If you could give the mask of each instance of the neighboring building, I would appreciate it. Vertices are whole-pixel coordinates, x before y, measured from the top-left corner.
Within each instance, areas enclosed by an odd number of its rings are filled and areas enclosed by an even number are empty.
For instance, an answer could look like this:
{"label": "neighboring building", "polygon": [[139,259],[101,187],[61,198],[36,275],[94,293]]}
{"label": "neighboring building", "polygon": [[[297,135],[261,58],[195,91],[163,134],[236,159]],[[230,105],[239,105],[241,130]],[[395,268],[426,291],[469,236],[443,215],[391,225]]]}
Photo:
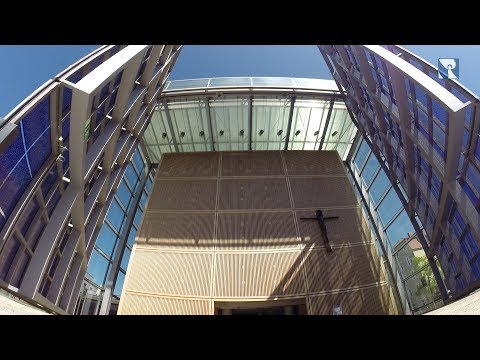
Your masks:
{"label": "neighboring building", "polygon": [[[425,312],[423,301],[416,303],[412,285],[393,258],[397,243],[409,233],[417,233],[442,300],[451,301],[480,287],[480,155],[478,98],[455,81],[439,78],[435,68],[399,46],[318,46],[335,80],[275,78],[221,78],[166,81],[181,49],[178,45],[128,46],[111,45],[99,48],[45,84],[7,115],[0,125],[0,287],[58,313],[113,313],[120,297],[129,259],[161,155],[169,152],[287,150],[336,150],[343,161],[383,258],[390,288],[399,305],[399,311],[407,314]],[[416,260],[421,250],[410,248]]]}

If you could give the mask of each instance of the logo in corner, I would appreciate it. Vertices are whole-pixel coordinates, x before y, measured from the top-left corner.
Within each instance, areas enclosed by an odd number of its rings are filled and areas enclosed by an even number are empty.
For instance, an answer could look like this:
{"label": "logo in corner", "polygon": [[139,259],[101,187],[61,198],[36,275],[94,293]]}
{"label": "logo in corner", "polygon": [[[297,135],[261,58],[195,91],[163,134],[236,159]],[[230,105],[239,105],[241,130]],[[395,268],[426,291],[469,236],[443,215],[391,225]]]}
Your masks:
{"label": "logo in corner", "polygon": [[438,61],[438,77],[441,79],[458,79],[459,77],[459,59],[457,58],[439,58]]}

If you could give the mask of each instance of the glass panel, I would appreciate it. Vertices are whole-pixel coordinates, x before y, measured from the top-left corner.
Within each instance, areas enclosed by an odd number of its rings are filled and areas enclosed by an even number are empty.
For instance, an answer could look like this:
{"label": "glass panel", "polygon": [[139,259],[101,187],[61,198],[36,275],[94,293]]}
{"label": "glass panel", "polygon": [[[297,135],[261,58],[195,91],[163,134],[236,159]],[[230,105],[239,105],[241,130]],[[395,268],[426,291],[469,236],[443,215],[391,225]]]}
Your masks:
{"label": "glass panel", "polygon": [[117,189],[116,193],[124,207],[127,209],[129,204],[132,197],[132,195],[125,182],[126,181],[122,179]]}
{"label": "glass panel", "polygon": [[134,170],[132,165],[130,163],[127,167],[127,168],[124,175],[124,179],[126,178],[133,192],[135,192],[136,186],[138,181],[138,177]]}
{"label": "glass panel", "polygon": [[133,227],[132,227],[128,236],[127,243],[130,247],[133,247],[134,241],[135,243],[135,239],[137,232],[137,230]]}
{"label": "glass panel", "polygon": [[211,118],[213,131],[213,137],[216,149],[220,151],[239,150],[248,150],[248,141],[249,137],[248,130],[248,99],[244,98],[227,98],[223,99],[210,101]]}
{"label": "glass panel", "polygon": [[143,215],[143,213],[140,208],[138,208],[135,214],[133,223],[137,226],[137,229],[140,225],[141,220]]}
{"label": "glass panel", "polygon": [[374,154],[372,153],[371,153],[364,168],[363,169],[361,175],[366,185],[368,186],[368,185],[373,177],[373,176],[379,167],[380,166]]}
{"label": "glass panel", "polygon": [[237,77],[233,78],[212,78],[210,81],[209,87],[231,86],[251,86],[251,79],[248,77]]}
{"label": "glass panel", "polygon": [[125,214],[118,204],[115,199],[114,199],[111,204],[111,205],[107,214],[107,218],[117,231],[118,231],[120,234],[123,227],[122,225]]}
{"label": "glass panel", "polygon": [[367,142],[362,140],[362,141],[355,157],[354,162],[357,166],[358,169],[362,169],[361,168],[370,150],[369,146],[368,146]]}
{"label": "glass panel", "polygon": [[[405,282],[405,287],[410,298],[410,301],[414,309],[414,310],[419,309],[427,305],[440,298],[440,293],[432,271],[429,265],[426,268],[406,281]],[[428,263],[426,258],[422,257],[415,261],[418,263]]]}
{"label": "glass panel", "polygon": [[99,234],[97,239],[96,246],[100,249],[109,257],[111,257],[113,252],[114,247],[117,239],[117,236],[113,231],[108,224],[104,223],[102,227]]}
{"label": "glass panel", "polygon": [[209,81],[208,77],[207,79],[203,79],[183,80],[179,80],[171,81],[168,87],[168,90],[173,90],[191,88],[200,88],[207,87]]}
{"label": "glass panel", "polygon": [[127,270],[128,264],[130,258],[131,252],[127,247],[124,251],[121,262],[120,267],[125,271]]}
{"label": "glass panel", "polygon": [[125,274],[124,274],[121,272],[119,272],[116,279],[115,286],[113,294],[118,297],[120,297],[122,291],[125,278]]}
{"label": "glass panel", "polygon": [[378,212],[383,225],[387,224],[391,219],[398,211],[401,207],[401,203],[393,188],[390,189],[378,208]]}
{"label": "glass panel", "polygon": [[381,169],[371,186],[369,192],[371,197],[373,201],[377,204],[381,197],[385,192],[387,188],[391,185],[389,180],[384,171],[382,170]]}
{"label": "glass panel", "polygon": [[292,82],[291,78],[273,77],[254,77],[253,79],[252,77],[253,86],[284,86],[293,87],[294,85]]}
{"label": "glass panel", "polygon": [[415,232],[407,213],[403,210],[399,216],[392,222],[386,231],[388,237],[390,242],[393,247],[402,240],[409,237],[409,235]]}
{"label": "glass panel", "polygon": [[98,285],[103,286],[105,277],[109,266],[109,262],[99,253],[94,249],[92,253],[89,261],[87,270],[87,274],[91,276],[91,280]]}

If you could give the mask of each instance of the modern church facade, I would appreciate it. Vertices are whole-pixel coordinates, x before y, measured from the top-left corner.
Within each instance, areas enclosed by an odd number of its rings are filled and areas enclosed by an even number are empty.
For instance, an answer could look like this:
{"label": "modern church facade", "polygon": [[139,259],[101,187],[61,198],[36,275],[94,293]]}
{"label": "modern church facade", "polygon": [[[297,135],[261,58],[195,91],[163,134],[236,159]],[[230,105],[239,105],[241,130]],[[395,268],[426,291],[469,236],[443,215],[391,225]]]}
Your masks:
{"label": "modern church facade", "polygon": [[159,314],[234,314],[239,313],[306,314],[421,314],[453,302],[480,287],[480,156],[478,98],[454,80],[439,78],[437,69],[400,46],[318,46],[335,80],[276,78],[221,78],[166,81],[182,47],[171,45],[102,46],[49,81],[8,114],[0,127],[0,288],[49,312],[60,314]]}

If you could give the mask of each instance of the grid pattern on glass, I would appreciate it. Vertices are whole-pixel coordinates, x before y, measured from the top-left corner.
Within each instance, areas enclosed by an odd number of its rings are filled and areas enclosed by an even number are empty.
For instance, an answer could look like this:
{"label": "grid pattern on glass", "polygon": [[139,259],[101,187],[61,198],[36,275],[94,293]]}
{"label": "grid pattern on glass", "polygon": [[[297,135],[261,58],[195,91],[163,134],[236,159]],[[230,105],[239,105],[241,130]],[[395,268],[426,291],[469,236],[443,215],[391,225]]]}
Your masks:
{"label": "grid pattern on glass", "polygon": [[0,230],[2,229],[17,203],[31,181],[51,154],[50,127],[50,95],[38,101],[37,105],[30,110],[20,121],[18,125],[19,130],[16,137],[2,154],[0,154],[0,188]]}
{"label": "grid pattern on glass", "polygon": [[[408,69],[409,65],[397,66],[398,60],[382,54],[381,49],[373,47],[356,47],[356,57],[338,55],[342,51],[339,46],[320,46],[322,53],[330,58],[335,66],[330,68],[335,79],[347,89],[348,97],[347,101],[361,128],[373,142],[375,151],[379,151],[385,158],[385,166],[392,170],[390,176],[401,184],[413,205],[428,237],[432,238],[429,257],[438,251],[440,235],[445,232],[445,219],[453,201],[461,205],[458,209],[468,224],[474,237],[479,237],[480,209],[480,194],[476,186],[479,178],[480,168],[475,152],[478,147],[479,135],[472,130],[478,129],[478,118],[472,109],[479,103],[479,98],[452,80],[438,81],[436,69],[416,56],[396,46],[384,46],[435,80],[451,94],[444,91],[416,72]],[[378,143],[376,137],[382,137],[375,128],[374,113],[362,104],[371,101],[377,102],[386,114],[387,136]],[[358,56],[364,57],[370,68],[368,73],[361,75],[373,78],[378,87],[368,95],[365,81],[361,81],[353,69],[358,62]],[[455,294],[456,289],[466,289],[469,282],[474,281],[469,269],[447,281],[451,291]],[[395,91],[402,91],[404,84],[406,91],[406,104],[396,104],[402,98],[391,92],[390,85],[394,85]],[[450,117],[457,111],[450,107],[452,103],[456,103],[457,109],[466,104],[465,115],[454,119]],[[395,109],[395,105],[408,109],[409,115]],[[392,83],[391,74],[400,84]],[[461,257],[460,264],[466,264],[467,260]],[[441,262],[444,268],[451,266],[445,262]],[[413,159],[406,155],[414,153]],[[358,87],[350,86],[353,81]],[[447,235],[447,241],[454,241]],[[456,167],[458,172],[454,173]]]}
{"label": "grid pattern on glass", "polygon": [[[169,98],[167,104],[160,104],[154,112],[150,124],[142,137],[152,163],[159,162],[161,154],[175,151],[175,144],[181,152],[202,151],[210,151],[213,145],[215,150],[223,151],[248,150],[250,137],[252,150],[280,150],[285,146],[292,100],[289,96],[270,96],[254,95],[251,100],[252,112],[252,134],[249,134],[249,115],[250,99],[246,97],[222,96],[210,99],[206,104],[206,99],[195,96]],[[330,99],[316,96],[309,98],[304,96],[294,99],[291,127],[288,145],[288,149],[318,150],[323,136],[325,136],[322,149],[337,150],[342,158],[346,157],[356,134],[356,129],[342,100],[334,102],[327,129],[325,129],[330,107]],[[208,121],[210,116],[212,131],[211,137]]]}
{"label": "grid pattern on glass", "polygon": [[[416,235],[411,221],[402,207],[401,203],[386,174],[365,140],[361,140],[358,144],[352,162],[353,175],[362,189],[356,188],[354,181],[349,177],[353,183],[358,197],[361,190],[368,204],[361,203],[363,210],[367,215],[366,206],[370,209],[373,218],[368,220],[374,222],[380,233],[380,240],[387,251],[386,261],[390,262],[396,278],[397,283],[403,287],[411,311],[419,313],[427,311],[424,302],[428,304],[434,302],[438,305],[441,300],[440,294],[424,251]],[[413,286],[420,288],[419,281],[410,279],[414,276],[419,279],[419,272],[428,277],[428,287],[431,291],[430,297],[425,297],[424,290],[413,291]]]}
{"label": "grid pattern on glass", "polygon": [[[146,160],[139,146],[137,147],[120,182],[114,197],[107,213],[105,221],[98,235],[93,253],[88,265],[87,274],[91,281],[92,281],[102,289],[107,278],[117,252],[124,251],[117,246],[120,242],[124,227],[129,226],[126,222],[129,212],[133,211],[133,200],[138,190],[142,191],[146,196],[141,198],[146,201],[147,191],[139,187],[147,173]],[[134,222],[131,231],[136,231],[136,226]],[[131,252],[131,246],[127,243],[126,247]],[[143,208],[144,204],[140,200],[140,207]]]}
{"label": "grid pattern on glass", "polygon": [[298,88],[324,90],[333,90],[332,84],[327,81],[319,79],[301,78],[269,77],[223,77],[219,78],[192,79],[178,80],[174,80],[167,82],[165,89],[167,91],[200,88],[243,87],[277,87]]}

